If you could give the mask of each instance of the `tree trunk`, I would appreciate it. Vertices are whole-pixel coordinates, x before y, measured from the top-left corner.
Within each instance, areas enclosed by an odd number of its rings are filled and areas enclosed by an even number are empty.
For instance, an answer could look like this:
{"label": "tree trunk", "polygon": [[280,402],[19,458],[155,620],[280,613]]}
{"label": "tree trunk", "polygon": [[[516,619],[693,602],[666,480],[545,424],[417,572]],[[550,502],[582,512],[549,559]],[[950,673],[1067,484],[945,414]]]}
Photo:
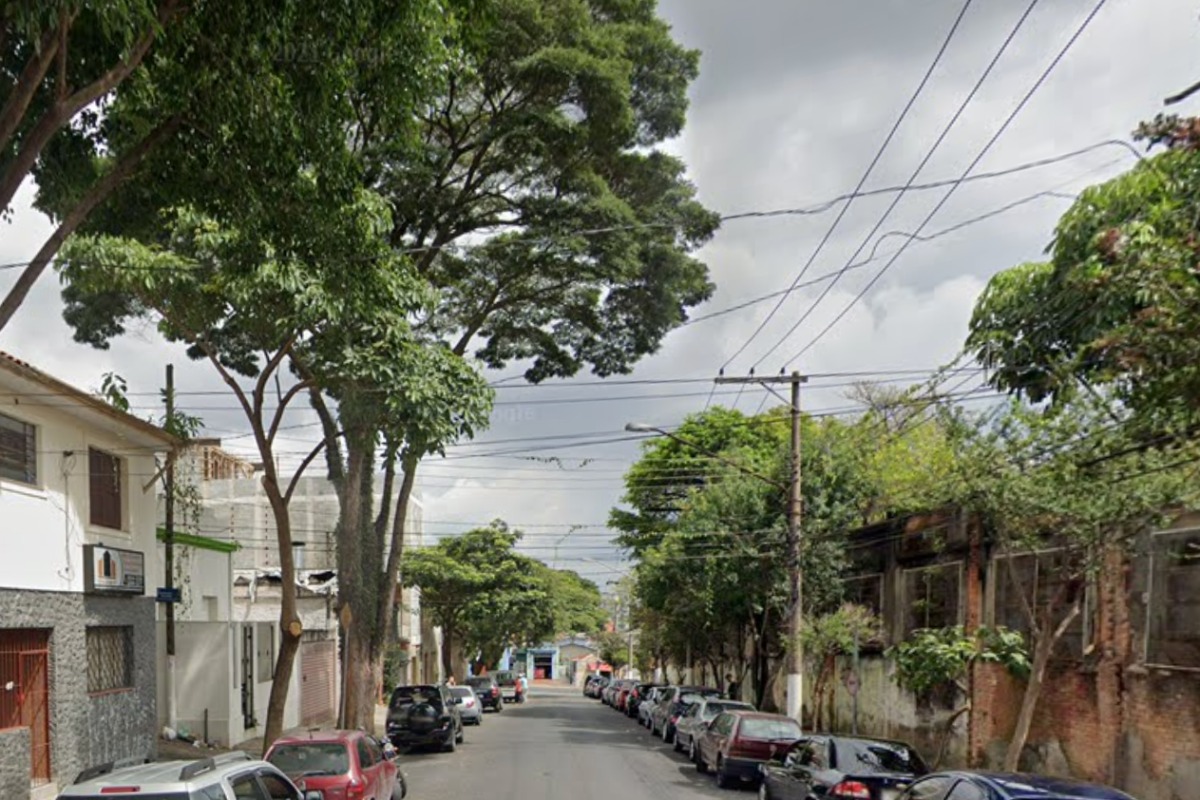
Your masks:
{"label": "tree trunk", "polygon": [[370,513],[373,485],[373,455],[376,438],[372,430],[360,429],[346,432],[347,461],[346,478],[340,496],[341,511],[338,528],[337,560],[341,606],[349,610],[350,621],[343,661],[345,694],[342,705],[342,728],[373,730],[375,698],[377,694],[372,646],[375,636],[379,570],[378,565],[382,555],[371,546],[374,530]]}
{"label": "tree trunk", "polygon": [[444,676],[443,679],[447,680],[454,675],[453,662],[453,652],[454,637],[455,633],[452,626],[443,626],[443,643],[441,657]]}
{"label": "tree trunk", "polygon": [[264,490],[272,509],[276,527],[281,572],[280,645],[273,674],[264,735],[264,750],[282,734],[284,713],[296,656],[299,649],[302,627],[297,611],[294,555],[292,545],[289,509],[275,479],[273,466],[268,466],[263,481]]}
{"label": "tree trunk", "polygon": [[401,596],[399,576],[403,559],[407,514],[414,486],[418,459],[406,452],[401,458],[402,479],[392,521],[388,559],[382,576],[381,601],[377,607],[376,639],[373,643],[373,650],[378,663],[377,668],[382,675],[382,663],[387,644],[395,641],[397,637],[397,598]]}
{"label": "tree trunk", "polygon": [[1038,634],[1029,675],[1013,735],[1006,752],[1003,769],[1008,772],[1017,771],[1020,756],[1026,743],[1043,685],[1046,671],[1051,657],[1057,643],[1081,610],[1078,599],[1070,608],[1063,620],[1055,628],[1048,614]]}
{"label": "tree trunk", "polygon": [[953,728],[955,723],[958,718],[971,709],[971,704],[969,699],[965,704],[954,710],[948,718],[945,724],[945,728],[936,757],[931,766],[931,771],[938,771],[946,752],[948,745],[953,733]]}

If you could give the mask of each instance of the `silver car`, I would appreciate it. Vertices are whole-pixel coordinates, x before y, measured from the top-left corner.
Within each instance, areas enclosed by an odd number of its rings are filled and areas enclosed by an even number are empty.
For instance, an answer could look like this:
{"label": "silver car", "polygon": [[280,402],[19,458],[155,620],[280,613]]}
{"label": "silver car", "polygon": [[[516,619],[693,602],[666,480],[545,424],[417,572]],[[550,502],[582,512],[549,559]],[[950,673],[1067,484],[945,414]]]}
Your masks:
{"label": "silver car", "polygon": [[449,687],[449,691],[453,697],[462,699],[459,707],[463,724],[481,725],[483,720],[483,707],[478,698],[473,687],[467,685]]}

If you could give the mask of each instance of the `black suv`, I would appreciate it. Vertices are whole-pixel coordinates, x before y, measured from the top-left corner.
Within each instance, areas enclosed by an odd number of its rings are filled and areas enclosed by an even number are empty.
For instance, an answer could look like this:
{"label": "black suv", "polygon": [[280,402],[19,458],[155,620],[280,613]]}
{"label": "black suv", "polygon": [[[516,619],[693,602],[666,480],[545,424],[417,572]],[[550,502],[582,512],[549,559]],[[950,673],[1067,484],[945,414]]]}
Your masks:
{"label": "black suv", "polygon": [[492,709],[497,712],[502,711],[503,701],[500,688],[496,680],[490,675],[468,677],[466,682],[475,692],[483,710]]}
{"label": "black suv", "polygon": [[387,715],[387,737],[398,748],[408,749],[413,747],[437,745],[447,752],[453,752],[463,740],[463,725],[458,705],[461,701],[450,693],[445,686],[429,685],[397,686],[392,692]]}

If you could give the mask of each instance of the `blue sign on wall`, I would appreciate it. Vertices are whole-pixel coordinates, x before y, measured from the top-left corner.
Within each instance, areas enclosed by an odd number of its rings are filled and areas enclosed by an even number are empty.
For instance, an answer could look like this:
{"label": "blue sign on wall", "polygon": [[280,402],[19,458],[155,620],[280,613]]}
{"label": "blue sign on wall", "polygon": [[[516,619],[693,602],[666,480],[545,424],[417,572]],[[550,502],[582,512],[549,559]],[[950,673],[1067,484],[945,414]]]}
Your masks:
{"label": "blue sign on wall", "polygon": [[157,602],[164,603],[177,603],[181,602],[181,588],[177,587],[157,587]]}

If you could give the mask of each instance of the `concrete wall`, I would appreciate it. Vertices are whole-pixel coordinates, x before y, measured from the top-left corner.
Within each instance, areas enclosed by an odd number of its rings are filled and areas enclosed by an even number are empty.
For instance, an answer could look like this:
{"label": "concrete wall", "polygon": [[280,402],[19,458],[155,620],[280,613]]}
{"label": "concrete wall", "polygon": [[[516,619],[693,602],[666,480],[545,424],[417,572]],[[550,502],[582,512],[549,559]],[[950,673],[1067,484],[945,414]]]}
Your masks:
{"label": "concrete wall", "polygon": [[[179,732],[228,747],[244,739],[240,706],[239,685],[234,672],[234,626],[227,622],[185,622],[176,623],[177,720]],[[166,672],[165,622],[158,623],[158,667],[160,676]],[[167,703],[165,681],[160,680],[158,688],[158,723],[160,728],[167,724]],[[205,729],[207,711],[207,735]]]}
{"label": "concrete wall", "polygon": [[[155,641],[153,601],[147,598],[105,598],[65,592],[34,592],[0,589],[0,627],[50,629],[50,728],[52,776],[61,784],[70,780],[84,768],[115,759],[153,756],[156,748],[155,724],[156,682],[154,661]],[[125,625],[133,627],[133,687],[93,696],[88,694],[86,627],[94,625]]]}

